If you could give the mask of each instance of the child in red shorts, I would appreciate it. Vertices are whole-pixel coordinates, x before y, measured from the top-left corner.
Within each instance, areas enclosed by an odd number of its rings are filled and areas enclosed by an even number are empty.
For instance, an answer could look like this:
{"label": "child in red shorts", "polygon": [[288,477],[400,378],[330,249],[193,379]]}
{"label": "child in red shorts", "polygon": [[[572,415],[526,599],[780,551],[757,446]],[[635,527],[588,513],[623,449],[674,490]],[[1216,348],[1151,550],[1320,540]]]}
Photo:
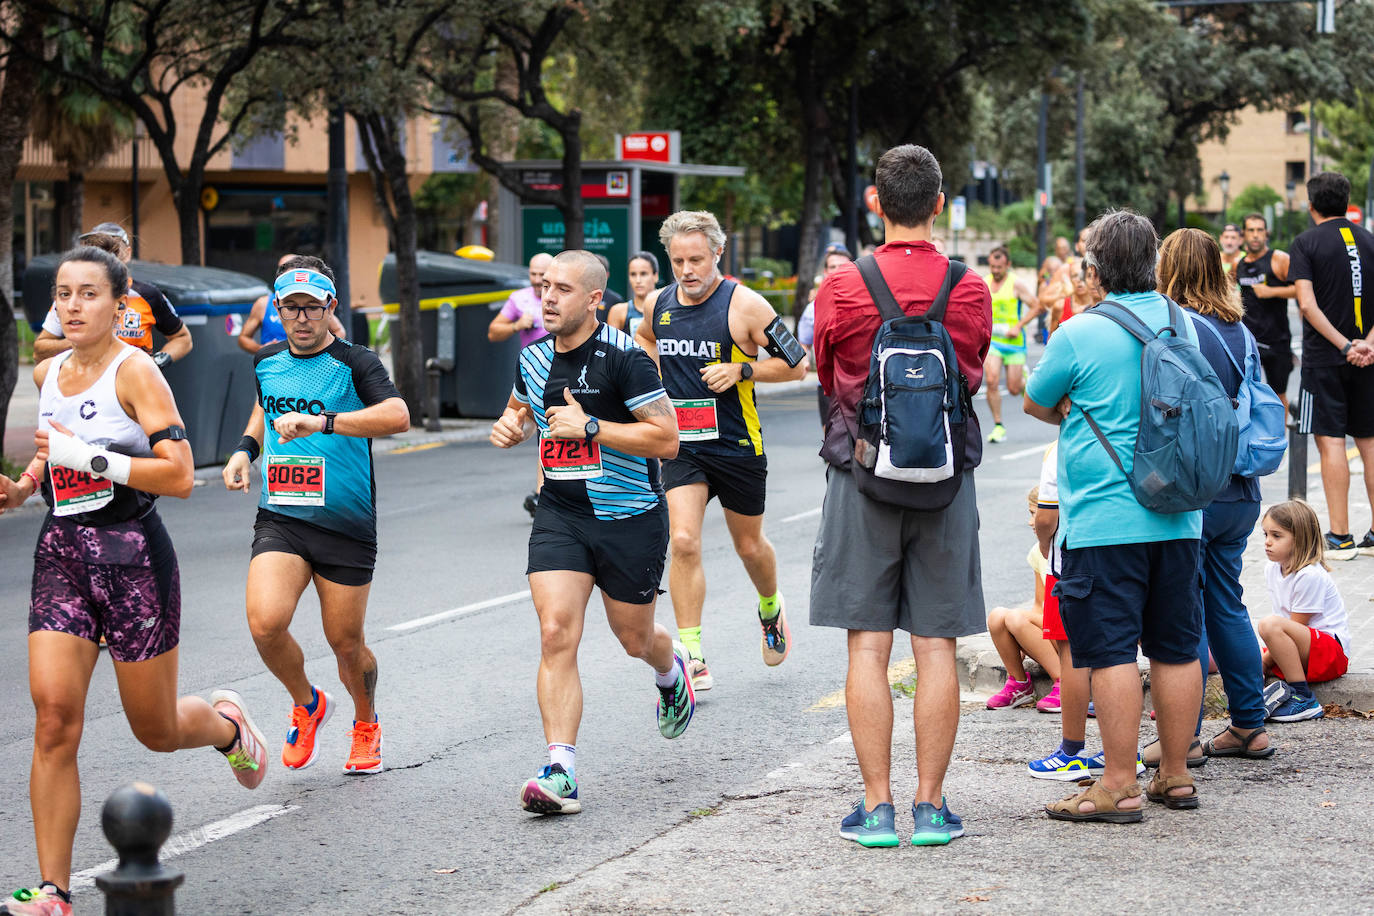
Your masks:
{"label": "child in red shorts", "polygon": [[1275,613],[1259,622],[1258,632],[1265,645],[1263,652],[1265,671],[1280,679],[1265,689],[1267,719],[1283,722],[1320,718],[1325,712],[1308,685],[1341,677],[1348,668],[1349,625],[1345,604],[1323,560],[1323,535],[1317,514],[1303,501],[1289,501],[1273,506],[1260,520],[1265,537],[1266,577]]}

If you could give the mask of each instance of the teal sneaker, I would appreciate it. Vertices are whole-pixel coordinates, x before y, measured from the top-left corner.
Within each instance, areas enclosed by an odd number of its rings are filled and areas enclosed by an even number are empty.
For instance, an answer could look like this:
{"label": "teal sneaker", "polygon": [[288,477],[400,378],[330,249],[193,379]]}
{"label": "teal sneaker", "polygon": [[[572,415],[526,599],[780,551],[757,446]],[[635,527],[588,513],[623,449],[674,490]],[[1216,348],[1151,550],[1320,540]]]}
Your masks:
{"label": "teal sneaker", "polygon": [[665,738],[672,739],[681,735],[687,728],[694,714],[695,696],[690,677],[688,677],[685,660],[688,654],[684,647],[674,643],[674,663],[680,675],[672,687],[658,687],[660,694],[657,711],[659,731]]}
{"label": "teal sneaker", "polygon": [[912,811],[915,822],[915,829],[909,841],[913,846],[946,845],[953,839],[964,836],[963,821],[949,809],[946,801],[942,795],[942,806],[937,809],[932,804],[925,802],[913,804]]}
{"label": "teal sneaker", "polygon": [[863,798],[856,803],[852,812],[842,820],[840,834],[842,838],[852,840],[867,848],[882,847],[896,847],[901,843],[895,829],[895,807],[890,803],[880,803],[871,811],[865,810]]}
{"label": "teal sneaker", "polygon": [[543,768],[538,776],[529,780],[523,785],[520,795],[523,810],[540,814],[573,814],[581,811],[576,779],[564,770],[561,764],[551,764]]}

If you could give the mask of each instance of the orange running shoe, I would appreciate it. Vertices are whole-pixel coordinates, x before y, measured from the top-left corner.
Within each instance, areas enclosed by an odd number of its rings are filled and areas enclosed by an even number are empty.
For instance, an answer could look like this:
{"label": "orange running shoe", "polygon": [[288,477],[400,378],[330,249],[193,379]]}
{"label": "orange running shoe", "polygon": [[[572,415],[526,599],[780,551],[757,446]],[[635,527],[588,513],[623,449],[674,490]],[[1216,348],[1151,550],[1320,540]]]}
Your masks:
{"label": "orange running shoe", "polygon": [[317,738],[318,732],[329,720],[334,710],[333,700],[323,689],[315,688],[317,696],[317,706],[314,715],[307,712],[305,706],[295,705],[291,712],[290,724],[282,752],[282,764],[291,769],[304,769],[314,763],[319,753]]}
{"label": "orange running shoe", "polygon": [[382,736],[380,722],[364,723],[355,721],[353,728],[350,732],[351,746],[350,754],[343,771],[347,775],[363,775],[381,772],[383,768],[382,759]]}

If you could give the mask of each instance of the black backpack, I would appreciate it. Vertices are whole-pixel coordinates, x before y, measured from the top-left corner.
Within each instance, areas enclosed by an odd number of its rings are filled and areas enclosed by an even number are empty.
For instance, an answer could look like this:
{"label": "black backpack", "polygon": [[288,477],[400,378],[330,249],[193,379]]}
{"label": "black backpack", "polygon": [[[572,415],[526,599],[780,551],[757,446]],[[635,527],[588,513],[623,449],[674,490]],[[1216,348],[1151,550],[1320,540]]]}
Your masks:
{"label": "black backpack", "polygon": [[857,411],[857,430],[851,466],[859,491],[875,500],[910,509],[935,511],[947,508],[959,491],[967,461],[968,423],[973,411],[967,379],[959,370],[954,346],[942,322],[951,290],[967,272],[963,262],[951,261],[933,304],[922,315],[908,316],[898,304],[872,255],[859,258],[856,265],[883,320],[874,339],[867,383]]}

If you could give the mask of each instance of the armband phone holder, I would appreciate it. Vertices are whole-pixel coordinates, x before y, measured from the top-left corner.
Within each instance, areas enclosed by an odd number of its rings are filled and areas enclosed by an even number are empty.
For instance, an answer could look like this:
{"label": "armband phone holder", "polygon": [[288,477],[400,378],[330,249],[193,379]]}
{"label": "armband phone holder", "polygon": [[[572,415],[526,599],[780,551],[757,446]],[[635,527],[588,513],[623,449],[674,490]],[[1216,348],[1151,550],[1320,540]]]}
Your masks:
{"label": "armband phone holder", "polygon": [[796,339],[779,316],[775,318],[765,330],[767,341],[765,348],[770,355],[785,360],[790,367],[795,367],[804,360],[806,356],[804,348]]}

